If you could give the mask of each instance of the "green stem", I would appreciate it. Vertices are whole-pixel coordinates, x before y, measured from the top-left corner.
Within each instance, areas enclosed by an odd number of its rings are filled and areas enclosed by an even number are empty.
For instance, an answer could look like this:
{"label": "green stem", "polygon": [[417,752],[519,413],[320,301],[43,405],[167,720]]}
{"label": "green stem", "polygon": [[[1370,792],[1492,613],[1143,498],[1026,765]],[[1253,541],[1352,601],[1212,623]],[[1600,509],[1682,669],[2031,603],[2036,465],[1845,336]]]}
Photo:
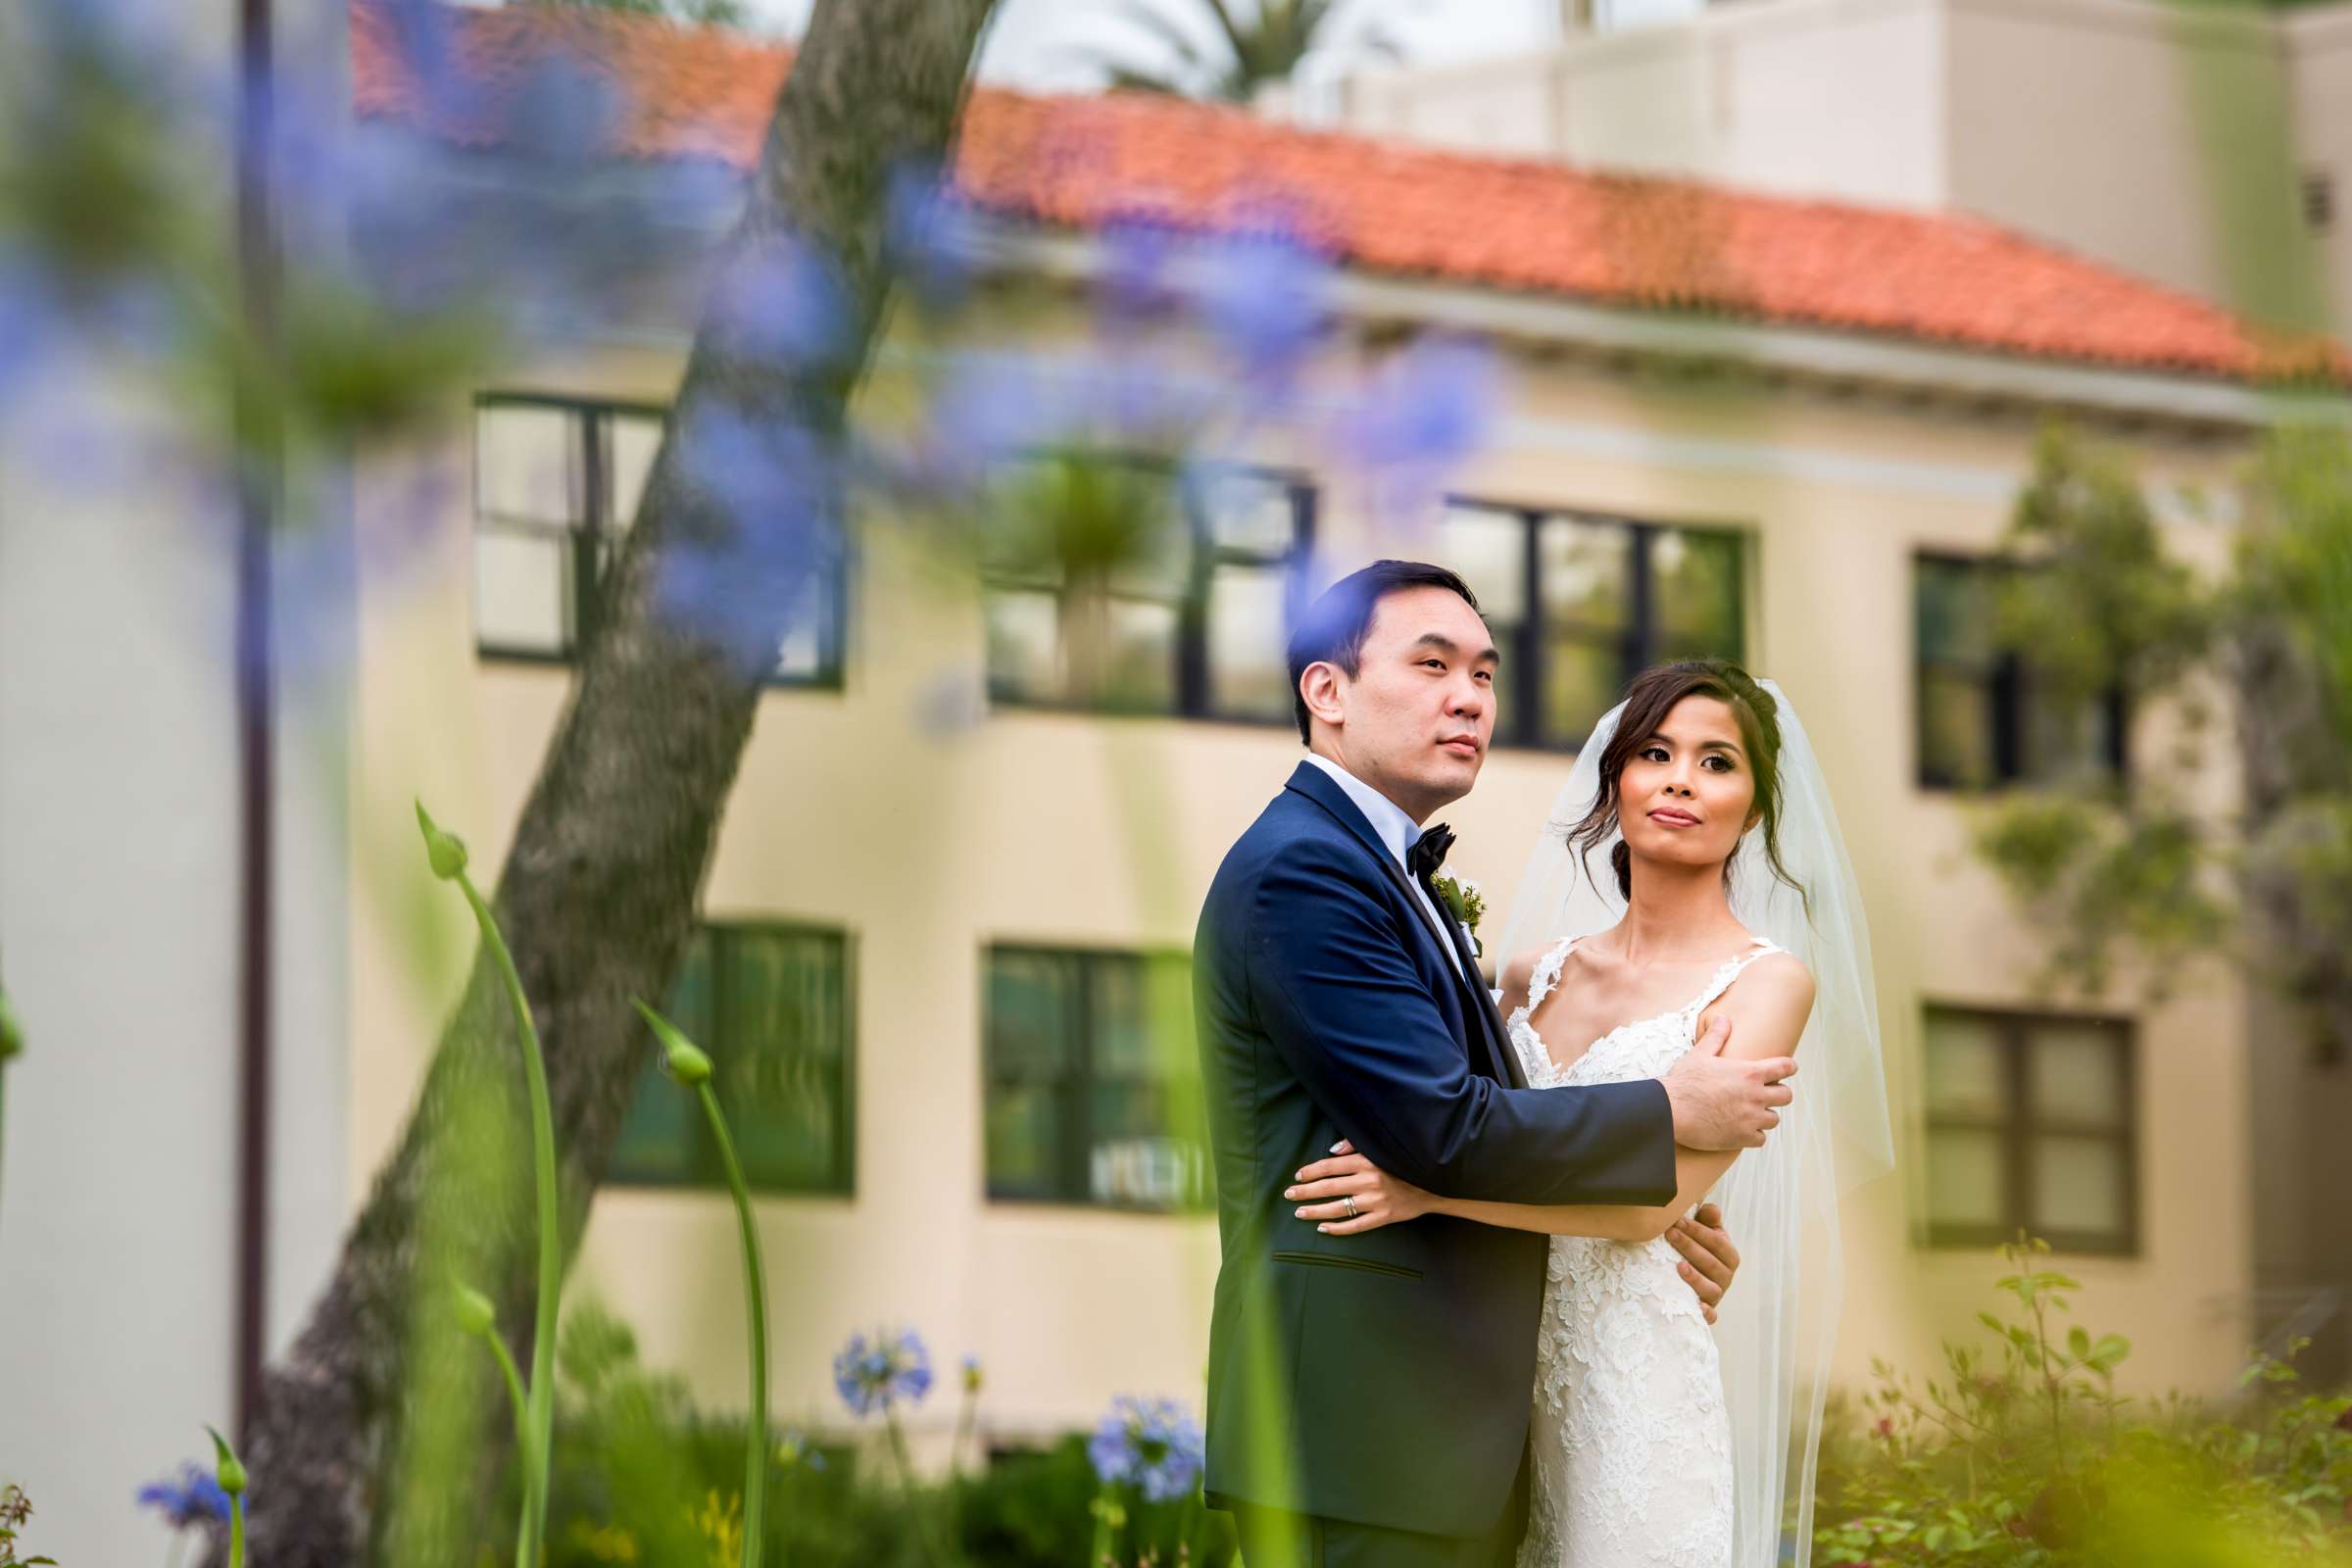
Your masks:
{"label": "green stem", "polygon": [[226,1568],[242,1568],[244,1556],[244,1512],[240,1495],[232,1494],[230,1499],[231,1511],[231,1527]]}
{"label": "green stem", "polygon": [[525,1498],[517,1544],[517,1568],[536,1568],[543,1547],[549,1488],[547,1470],[552,1453],[555,1332],[562,1278],[561,1243],[552,1112],[541,1043],[514,961],[494,915],[469,879],[461,870],[457,880],[499,965],[522,1041],[530,1102],[538,1231],[538,1274],[531,1371],[527,1394],[529,1436],[523,1452]]}
{"label": "green stem", "polygon": [[966,1390],[959,1412],[951,1449],[951,1473],[959,1480],[962,1476],[964,1456],[971,1442],[976,1422],[977,1394]]}
{"label": "green stem", "polygon": [[919,1494],[909,1453],[897,1413],[894,1408],[886,1413],[886,1427],[907,1499],[909,1511],[915,1522],[917,1534],[927,1560],[937,1568],[945,1568],[948,1560],[940,1548],[931,1520]]}
{"label": "green stem", "polygon": [[723,1115],[708,1079],[696,1088],[716,1142],[725,1174],[737,1209],[743,1250],[751,1357],[744,1516],[743,1568],[758,1568],[761,1554],[768,1457],[767,1419],[767,1337],[764,1272],[750,1195]]}
{"label": "green stem", "polygon": [[520,1381],[516,1365],[502,1336],[493,1329],[487,1339],[508,1390],[519,1453],[528,1455],[531,1446],[531,1435],[528,1425],[528,1399]]}

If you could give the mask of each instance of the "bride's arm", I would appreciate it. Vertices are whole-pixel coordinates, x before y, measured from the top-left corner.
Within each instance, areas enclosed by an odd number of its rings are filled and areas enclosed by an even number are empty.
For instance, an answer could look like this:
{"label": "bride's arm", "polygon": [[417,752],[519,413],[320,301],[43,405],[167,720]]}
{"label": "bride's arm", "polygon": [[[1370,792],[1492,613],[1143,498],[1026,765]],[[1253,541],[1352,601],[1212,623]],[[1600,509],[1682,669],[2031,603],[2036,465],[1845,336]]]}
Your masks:
{"label": "bride's arm", "polygon": [[[1344,1143],[1332,1157],[1306,1166],[1284,1197],[1301,1201],[1297,1216],[1333,1235],[1348,1235],[1435,1212],[1497,1227],[1636,1242],[1660,1238],[1722,1178],[1739,1152],[1702,1152],[1678,1147],[1676,1153],[1677,1194],[1665,1207],[1603,1205],[1537,1205],[1442,1198],[1382,1171]],[[1795,957],[1775,954],[1756,960],[1706,1017],[1727,1017],[1734,1028],[1725,1055],[1753,1060],[1793,1054],[1815,996],[1812,977]],[[1348,1218],[1348,1198],[1354,1200],[1354,1218]]]}

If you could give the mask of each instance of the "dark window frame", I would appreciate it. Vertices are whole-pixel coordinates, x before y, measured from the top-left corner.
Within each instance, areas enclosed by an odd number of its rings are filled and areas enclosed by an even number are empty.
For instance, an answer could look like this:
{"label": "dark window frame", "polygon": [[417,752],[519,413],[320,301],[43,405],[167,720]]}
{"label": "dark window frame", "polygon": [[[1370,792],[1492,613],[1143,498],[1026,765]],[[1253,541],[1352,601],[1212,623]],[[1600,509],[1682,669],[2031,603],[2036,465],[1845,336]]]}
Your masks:
{"label": "dark window frame", "polygon": [[[760,916],[702,920],[696,934],[709,934],[715,942],[711,958],[712,1017],[723,1022],[726,1016],[725,990],[728,965],[716,944],[731,937],[771,935],[832,938],[839,953],[842,1031],[840,1080],[831,1105],[835,1158],[829,1185],[813,1187],[764,1180],[747,1167],[746,1184],[755,1194],[771,1198],[836,1200],[856,1198],[858,1038],[858,937],[846,927],[820,922]],[[699,1106],[691,1119],[696,1143],[690,1169],[680,1172],[631,1171],[610,1161],[602,1183],[607,1187],[678,1191],[724,1191],[726,1181],[714,1139]],[[649,1072],[637,1090],[685,1095],[688,1091]],[[715,1058],[730,1049],[725,1039],[711,1038],[695,1041]],[[730,1119],[730,1133],[740,1141],[741,1133]]]}
{"label": "dark window frame", "polygon": [[[1535,505],[1449,492],[1442,499],[1444,512],[1478,512],[1515,518],[1521,525],[1520,558],[1524,612],[1521,622],[1501,644],[1506,696],[1496,716],[1494,743],[1522,749],[1574,754],[1590,741],[1590,730],[1570,738],[1544,734],[1545,697],[1543,525],[1560,519],[1626,530],[1628,612],[1624,627],[1614,634],[1618,667],[1616,689],[1622,693],[1638,673],[1663,659],[1654,568],[1655,542],[1664,534],[1689,533],[1719,535],[1736,542],[1740,578],[1734,599],[1737,621],[1730,639],[1743,663],[1750,636],[1750,597],[1756,541],[1753,529],[1723,521],[1642,518],[1576,506]],[[1605,647],[1610,629],[1591,628],[1591,639]]]}
{"label": "dark window frame", "polygon": [[[1923,1220],[1929,1248],[1984,1250],[2014,1240],[2020,1229],[2041,1237],[2056,1252],[2132,1258],[2140,1254],[2142,1236],[2138,1028],[2133,1018],[2110,1014],[2071,1013],[1930,1002],[1924,1007],[1922,1020],[1941,1011],[1998,1027],[2007,1111],[1996,1115],[1974,1115],[1925,1108],[1923,1124],[1930,1145],[1939,1131],[1992,1133],[2002,1143],[2003,1222],[1987,1226]],[[2119,1063],[2119,1120],[2114,1126],[2039,1116],[2032,1103],[2033,1031],[2043,1025],[2094,1026],[2111,1033]],[[2113,1233],[2048,1231],[2031,1222],[2038,1207],[2038,1176],[2033,1152],[2035,1139],[2047,1135],[2113,1143],[2122,1169],[2123,1208],[2121,1228]]]}
{"label": "dark window frame", "polygon": [[[1969,793],[2035,783],[2027,759],[2028,714],[2033,698],[2032,672],[2023,654],[1997,648],[1987,662],[1928,657],[1922,641],[1919,605],[1922,571],[1954,568],[1995,576],[2023,568],[1995,558],[1942,550],[1921,550],[1913,552],[1911,590],[1914,777],[1920,790],[1940,793]],[[1986,691],[1990,775],[1981,783],[1949,775],[1933,766],[1926,743],[1930,681],[1939,671],[1966,678]],[[2122,780],[2129,772],[2129,702],[2120,684],[2096,698],[2107,731],[2099,761],[2103,777]]]}
{"label": "dark window frame", "polygon": [[[1096,1212],[1166,1217],[1205,1213],[1211,1206],[1208,1150],[1196,1149],[1200,1188],[1189,1200],[1163,1204],[1097,1200],[1092,1195],[1092,1090],[1102,1081],[1094,1071],[1094,1043],[1084,1021],[1094,1015],[1095,975],[1102,964],[1114,961],[1148,965],[1171,960],[1192,963],[1191,951],[1173,946],[1123,948],[1008,940],[986,942],[981,949],[981,1186],[986,1202],[1028,1208],[1070,1208]],[[1072,1069],[1059,1088],[1062,1139],[1056,1153],[1053,1192],[1037,1192],[1001,1187],[988,1167],[986,1120],[999,1084],[1025,1081],[998,1071],[995,1055],[994,1021],[989,1014],[994,958],[1000,954],[1015,954],[1027,958],[1046,958],[1074,965],[1080,978],[1069,999]]]}
{"label": "dark window frame", "polygon": [[[1270,554],[1216,542],[1211,518],[1182,465],[1158,456],[1089,451],[1078,455],[1162,474],[1177,485],[1190,549],[1182,595],[1173,601],[1177,612],[1171,705],[1165,709],[1131,707],[1069,697],[1042,698],[1005,690],[989,678],[986,693],[991,710],[1084,714],[1111,718],[1169,719],[1258,727],[1295,728],[1295,716],[1287,708],[1280,716],[1229,710],[1216,707],[1210,666],[1208,614],[1215,568],[1224,565],[1285,569],[1286,639],[1305,602],[1304,588],[1317,531],[1320,492],[1304,469],[1247,463],[1218,464],[1214,476],[1251,478],[1281,484],[1291,504],[1292,540],[1288,549]],[[984,596],[993,590],[1040,592],[1053,585],[983,565],[979,586]],[[1042,450],[1021,454],[1022,462],[1068,455]]]}
{"label": "dark window frame", "polygon": [[[482,641],[478,603],[471,612],[476,658],[488,662],[552,667],[575,666],[600,626],[607,560],[633,520],[612,516],[612,416],[658,418],[667,441],[673,409],[658,403],[535,391],[478,391],[472,399],[471,527],[478,536],[487,521],[499,531],[564,536],[570,544],[570,638],[563,651],[506,646]],[[582,518],[561,526],[532,519],[497,517],[486,510],[481,492],[480,434],[482,414],[497,407],[553,410],[575,417],[574,438],[581,438]],[[761,683],[769,688],[800,691],[841,691],[845,685],[850,575],[846,553],[825,571],[818,590],[826,606],[818,637],[818,665],[806,676],[770,669]]]}

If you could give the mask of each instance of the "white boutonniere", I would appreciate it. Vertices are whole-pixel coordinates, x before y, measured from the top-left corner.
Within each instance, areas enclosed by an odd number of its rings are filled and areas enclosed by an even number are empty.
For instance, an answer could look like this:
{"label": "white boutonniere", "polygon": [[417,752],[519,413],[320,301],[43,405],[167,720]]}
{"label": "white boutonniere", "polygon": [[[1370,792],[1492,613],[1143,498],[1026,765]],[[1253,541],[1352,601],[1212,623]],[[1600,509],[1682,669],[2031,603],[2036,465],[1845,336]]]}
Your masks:
{"label": "white boutonniere", "polygon": [[1432,878],[1432,885],[1446,908],[1464,929],[1475,956],[1483,956],[1483,948],[1476,930],[1485,911],[1482,890],[1474,880],[1449,873],[1439,873]]}

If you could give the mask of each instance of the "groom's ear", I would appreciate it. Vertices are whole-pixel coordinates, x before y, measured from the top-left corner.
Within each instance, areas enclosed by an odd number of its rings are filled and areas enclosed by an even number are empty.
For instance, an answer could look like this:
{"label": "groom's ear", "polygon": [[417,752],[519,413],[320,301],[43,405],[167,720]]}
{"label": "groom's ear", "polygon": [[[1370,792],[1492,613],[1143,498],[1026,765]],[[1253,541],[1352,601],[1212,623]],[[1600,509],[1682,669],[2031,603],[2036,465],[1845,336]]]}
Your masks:
{"label": "groom's ear", "polygon": [[1300,695],[1310,715],[1327,723],[1338,725],[1343,721],[1344,708],[1340,697],[1345,674],[1334,662],[1319,661],[1308,664],[1301,674],[1299,682]]}

